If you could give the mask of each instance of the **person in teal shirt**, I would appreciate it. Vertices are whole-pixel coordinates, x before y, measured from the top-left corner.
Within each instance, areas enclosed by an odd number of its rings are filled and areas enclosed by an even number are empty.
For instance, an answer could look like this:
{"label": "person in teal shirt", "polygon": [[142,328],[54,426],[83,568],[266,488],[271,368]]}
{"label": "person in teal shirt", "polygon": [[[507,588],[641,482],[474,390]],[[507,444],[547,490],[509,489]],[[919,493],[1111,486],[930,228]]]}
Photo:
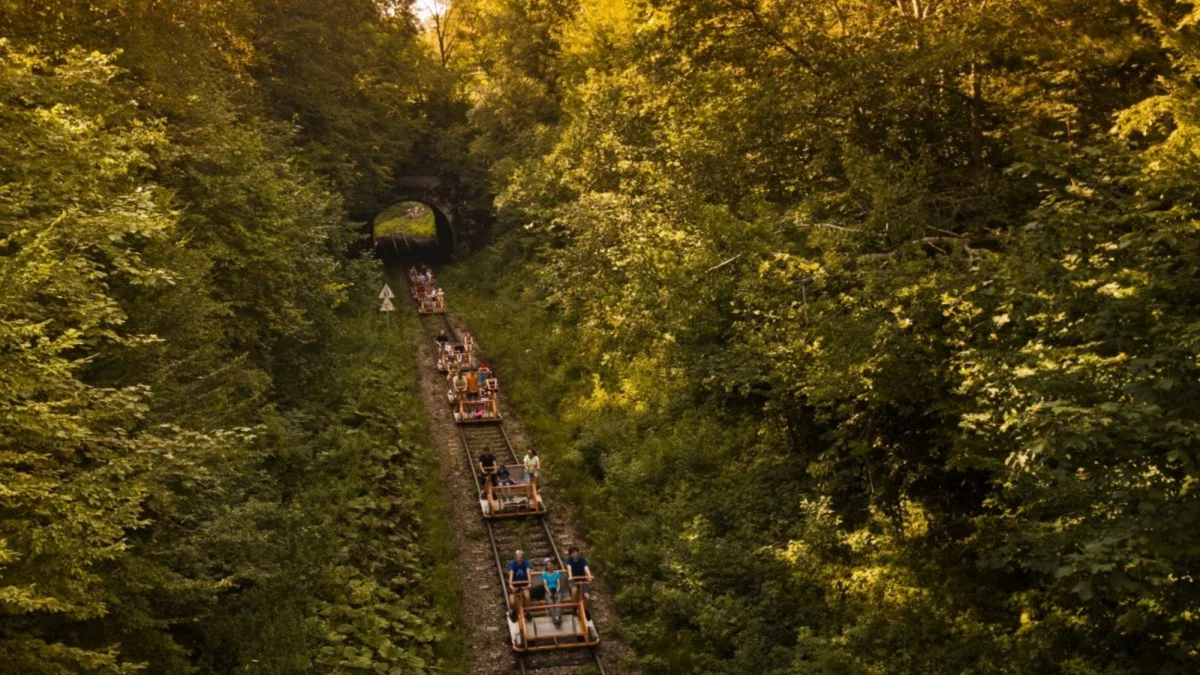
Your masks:
{"label": "person in teal shirt", "polygon": [[561,608],[556,606],[560,601],[559,593],[561,588],[562,572],[557,569],[552,559],[548,557],[543,560],[543,569],[540,575],[541,582],[545,588],[546,601],[551,605],[551,616],[556,626],[561,625]]}

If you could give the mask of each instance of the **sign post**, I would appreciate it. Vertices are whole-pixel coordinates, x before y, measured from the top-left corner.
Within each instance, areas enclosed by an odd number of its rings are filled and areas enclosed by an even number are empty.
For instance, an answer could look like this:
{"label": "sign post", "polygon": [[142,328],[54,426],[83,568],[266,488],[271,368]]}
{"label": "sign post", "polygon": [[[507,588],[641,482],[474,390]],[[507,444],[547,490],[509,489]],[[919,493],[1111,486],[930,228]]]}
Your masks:
{"label": "sign post", "polygon": [[385,313],[387,328],[390,332],[390,313],[395,311],[395,307],[392,300],[395,296],[389,285],[385,283],[378,296],[383,301],[379,310]]}
{"label": "sign post", "polygon": [[390,313],[395,312],[395,307],[390,298],[384,298],[380,308],[380,311],[385,313],[385,316],[387,320],[387,327],[390,332]]}

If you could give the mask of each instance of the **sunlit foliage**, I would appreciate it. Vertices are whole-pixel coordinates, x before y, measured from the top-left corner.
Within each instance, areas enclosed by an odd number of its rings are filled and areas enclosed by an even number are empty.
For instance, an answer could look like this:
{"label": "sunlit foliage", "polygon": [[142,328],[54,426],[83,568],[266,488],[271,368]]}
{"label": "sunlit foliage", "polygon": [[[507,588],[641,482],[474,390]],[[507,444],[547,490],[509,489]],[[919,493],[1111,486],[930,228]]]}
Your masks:
{"label": "sunlit foliage", "polygon": [[[554,36],[538,65],[527,64],[523,50],[480,37],[489,65],[470,119],[471,147],[489,162],[501,243],[457,272],[458,290],[486,294],[470,313],[500,346],[522,394],[600,549],[594,557],[615,584],[626,633],[651,672],[1186,672],[1200,662],[1200,501],[1197,496],[1200,401],[1200,204],[1196,200],[1196,10],[1188,2],[976,1],[581,0],[546,30],[532,26],[520,40]],[[518,114],[531,91],[554,104],[535,114]],[[511,21],[542,5],[533,1],[504,4]]]}

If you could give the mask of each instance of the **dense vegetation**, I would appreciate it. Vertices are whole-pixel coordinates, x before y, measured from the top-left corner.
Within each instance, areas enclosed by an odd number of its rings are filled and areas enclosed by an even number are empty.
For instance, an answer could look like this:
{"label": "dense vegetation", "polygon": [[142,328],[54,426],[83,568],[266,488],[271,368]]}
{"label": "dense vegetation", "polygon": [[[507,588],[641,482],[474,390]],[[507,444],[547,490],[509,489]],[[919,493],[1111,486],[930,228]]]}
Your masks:
{"label": "dense vegetation", "polygon": [[23,673],[417,671],[455,665],[446,612],[454,593],[433,504],[403,336],[384,333],[371,304],[379,273],[345,255],[369,217],[391,202],[394,175],[456,173],[477,209],[491,210],[496,243],[450,273],[451,297],[485,338],[595,546],[592,558],[615,593],[623,634],[649,672],[1194,672],[1200,662],[1200,193],[1200,8],[1181,0],[468,0],[439,4],[422,35],[401,0],[0,0],[0,670]]}
{"label": "dense vegetation", "polygon": [[539,434],[557,485],[567,487],[597,546],[593,559],[615,589],[623,630],[649,672],[1196,672],[1200,657],[1200,195],[1199,8],[1176,0],[829,0],[458,0],[436,17],[442,62],[461,82],[471,110],[437,140],[494,205],[497,243],[453,272],[451,295],[486,341]]}
{"label": "dense vegetation", "polygon": [[418,418],[407,338],[383,332],[374,302],[383,277],[373,261],[350,262],[346,253],[361,227],[346,216],[388,198],[389,177],[413,161],[429,127],[420,74],[438,68],[401,3],[391,14],[372,0],[69,0],[0,1],[0,670],[6,673],[159,672],[420,672],[455,663],[447,622],[454,589],[429,583],[446,551],[429,545],[440,509],[424,497],[429,460]]}

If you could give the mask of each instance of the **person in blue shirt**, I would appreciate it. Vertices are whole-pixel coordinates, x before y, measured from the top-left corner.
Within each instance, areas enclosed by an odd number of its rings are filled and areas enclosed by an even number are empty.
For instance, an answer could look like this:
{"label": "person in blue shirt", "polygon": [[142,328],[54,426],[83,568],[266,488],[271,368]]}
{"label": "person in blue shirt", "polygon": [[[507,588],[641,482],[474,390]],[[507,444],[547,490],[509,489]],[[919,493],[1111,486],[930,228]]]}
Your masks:
{"label": "person in blue shirt", "polygon": [[[508,564],[508,577],[510,612],[510,620],[515,621],[517,608],[522,607],[524,603],[518,603],[518,597],[528,603],[530,596],[530,579],[531,563],[525,559],[522,550],[516,550],[514,559]],[[525,619],[529,619],[528,613]]]}
{"label": "person in blue shirt", "polygon": [[551,618],[556,626],[561,625],[561,607],[553,606],[560,603],[560,591],[562,584],[562,574],[556,567],[553,560],[548,557],[543,560],[543,570],[540,576],[540,580],[545,590],[545,596],[547,603],[551,604]]}
{"label": "person in blue shirt", "polygon": [[585,601],[590,600],[590,584],[592,577],[586,557],[580,554],[578,547],[573,546],[569,548],[566,563],[568,574],[568,578],[576,592],[581,592]]}

